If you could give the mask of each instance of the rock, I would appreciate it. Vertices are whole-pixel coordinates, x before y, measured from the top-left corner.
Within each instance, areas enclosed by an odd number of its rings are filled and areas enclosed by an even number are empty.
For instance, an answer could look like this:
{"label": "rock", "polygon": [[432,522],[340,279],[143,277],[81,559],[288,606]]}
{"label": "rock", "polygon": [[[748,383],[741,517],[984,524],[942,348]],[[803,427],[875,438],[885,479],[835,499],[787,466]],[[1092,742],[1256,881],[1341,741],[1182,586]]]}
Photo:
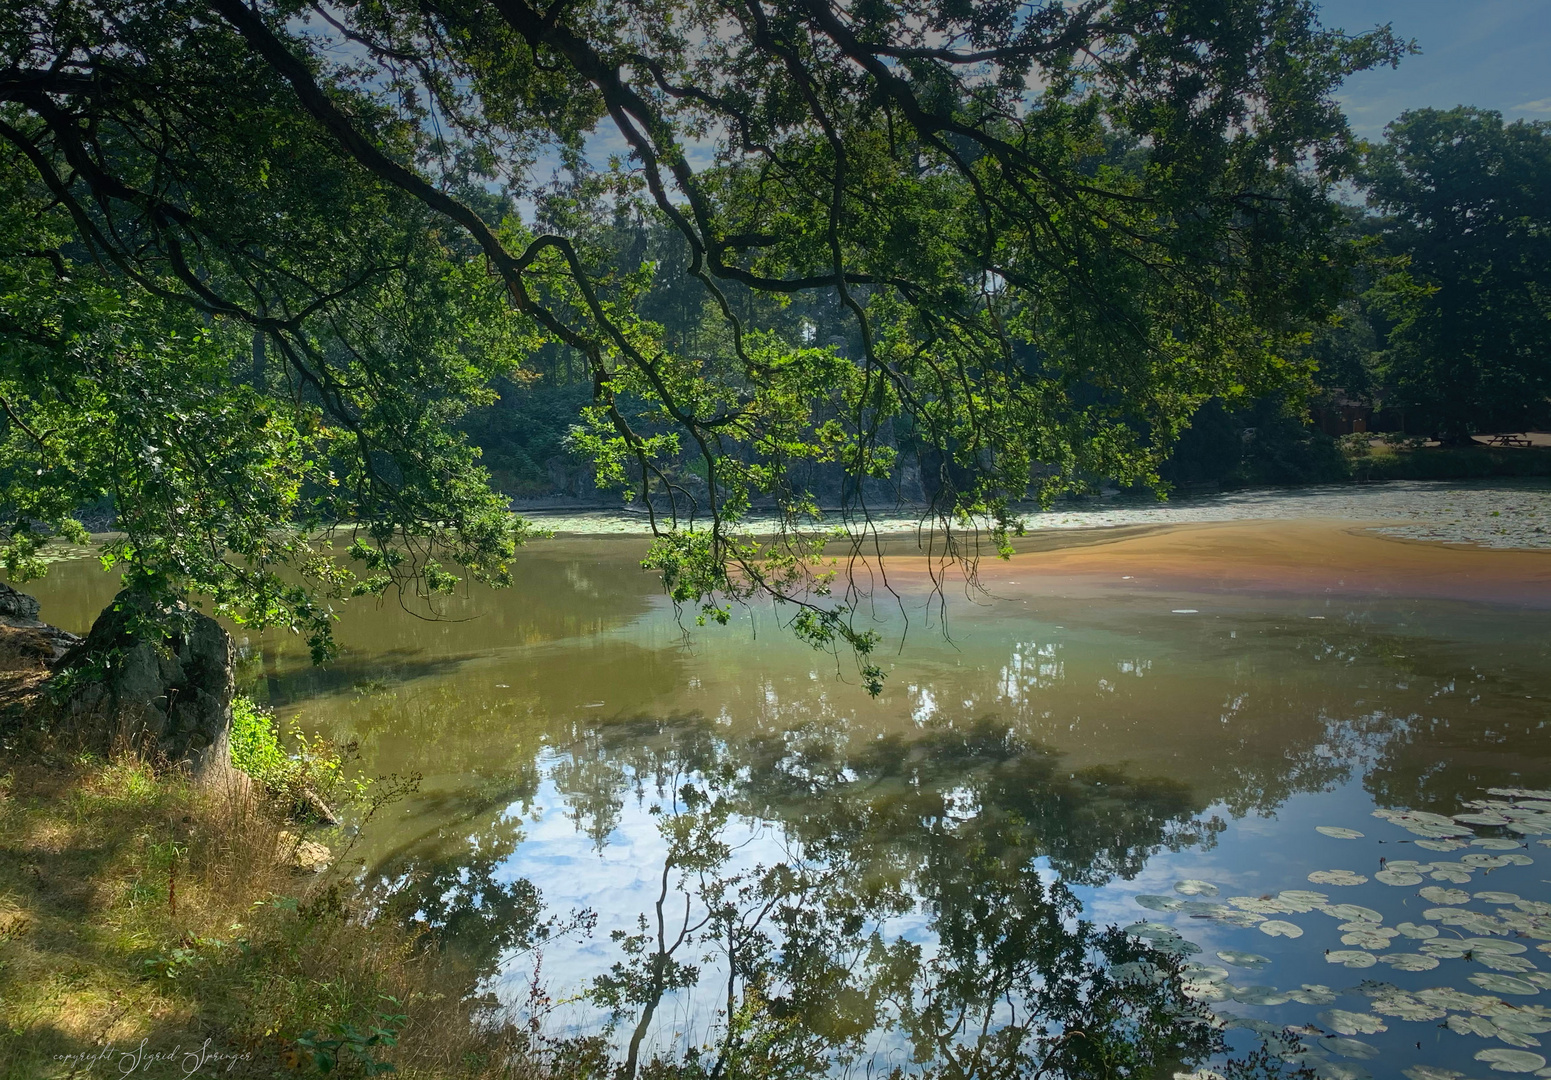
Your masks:
{"label": "rock", "polygon": [[95,717],[115,725],[137,747],[155,752],[176,765],[186,765],[197,775],[228,766],[232,698],[235,692],[233,643],[228,633],[213,619],[181,601],[169,601],[126,589],[99,616],[88,635],[61,660],[54,679],[65,680],[65,714],[82,721]]}
{"label": "rock", "polygon": [[46,666],[56,663],[82,640],[75,635],[39,620],[40,604],[36,598],[18,591],[6,584],[0,583],[0,626],[28,632],[24,636],[33,646]]}
{"label": "rock", "polygon": [[0,617],[30,622],[38,620],[40,605],[38,600],[28,594],[22,593],[7,585],[0,582]]}
{"label": "rock", "polygon": [[319,842],[303,839],[299,840],[291,833],[283,831],[278,834],[278,851],[281,857],[292,869],[304,872],[319,873],[326,869],[332,859],[332,853],[327,846]]}

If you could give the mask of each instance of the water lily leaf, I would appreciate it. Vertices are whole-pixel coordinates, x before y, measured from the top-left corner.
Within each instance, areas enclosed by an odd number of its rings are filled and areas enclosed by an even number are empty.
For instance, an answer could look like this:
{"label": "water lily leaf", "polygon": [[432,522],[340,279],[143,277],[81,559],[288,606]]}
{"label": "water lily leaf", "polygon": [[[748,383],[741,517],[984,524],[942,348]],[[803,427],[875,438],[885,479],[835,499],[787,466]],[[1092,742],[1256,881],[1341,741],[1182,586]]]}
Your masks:
{"label": "water lily leaf", "polygon": [[1229,909],[1210,916],[1219,921],[1246,928],[1252,927],[1265,920],[1265,916],[1254,912]]}
{"label": "water lily leaf", "polygon": [[1551,916],[1551,903],[1540,901],[1521,900],[1515,902],[1514,906],[1521,911],[1530,914]]}
{"label": "water lily leaf", "polygon": [[1371,1006],[1374,1012],[1412,1022],[1421,1022],[1442,1019],[1446,1014],[1446,1010],[1441,1007],[1425,1002],[1408,994],[1400,993],[1387,998],[1375,1000]]}
{"label": "water lily leaf", "polygon": [[1308,906],[1307,910],[1324,905],[1329,899],[1328,894],[1312,890],[1283,890],[1277,894],[1277,899],[1283,902]]}
{"label": "water lily leaf", "polygon": [[1484,950],[1473,954],[1472,959],[1481,965],[1496,971],[1519,973],[1529,972],[1535,970],[1534,964],[1525,958],[1497,953]]}
{"label": "water lily leaf", "polygon": [[1387,948],[1389,944],[1389,937],[1376,932],[1361,930],[1344,933],[1341,938],[1342,943],[1365,949],[1376,950]]}
{"label": "water lily leaf", "polygon": [[1516,799],[1534,799],[1551,800],[1551,790],[1495,787],[1487,789],[1487,793]]}
{"label": "water lily leaf", "polygon": [[1441,937],[1436,939],[1425,941],[1420,947],[1426,955],[1450,959],[1458,959],[1463,957],[1470,951],[1469,947],[1463,944],[1459,939]]}
{"label": "water lily leaf", "polygon": [[1307,881],[1317,884],[1340,886],[1354,886],[1363,884],[1368,880],[1366,876],[1342,869],[1314,871],[1307,875]]}
{"label": "water lily leaf", "polygon": [[1230,965],[1254,970],[1262,968],[1271,962],[1269,958],[1259,954],[1234,950],[1219,950],[1216,955],[1221,960]]}
{"label": "water lily leaf", "polygon": [[1355,839],[1364,837],[1364,833],[1348,828],[1322,825],[1315,828],[1317,832],[1330,837],[1340,839]]}
{"label": "water lily leaf", "polygon": [[1448,1009],[1470,1011],[1478,1007],[1482,999],[1451,987],[1435,987],[1412,992],[1412,995],[1419,999]]}
{"label": "water lily leaf", "polygon": [[[1404,828],[1415,835],[1430,839],[1448,839],[1473,836],[1472,831],[1468,828],[1454,824],[1444,825],[1425,823],[1402,823]],[[1507,827],[1511,829],[1515,826],[1511,821]]]}
{"label": "water lily leaf", "polygon": [[1232,906],[1248,913],[1264,915],[1288,913],[1289,908],[1281,902],[1279,898],[1275,898],[1244,896],[1228,897],[1228,903]]}
{"label": "water lily leaf", "polygon": [[1157,939],[1152,942],[1152,948],[1160,952],[1178,956],[1194,955],[1201,952],[1201,947],[1195,943],[1179,937],[1164,939]]}
{"label": "water lily leaf", "polygon": [[1207,965],[1199,963],[1186,963],[1181,970],[1182,976],[1190,981],[1203,982],[1218,982],[1226,980],[1230,973],[1224,968],[1213,965]]}
{"label": "water lily leaf", "polygon": [[1390,869],[1385,869],[1375,873],[1374,878],[1381,883],[1392,886],[1409,886],[1419,884],[1423,879],[1421,875],[1413,872]]}
{"label": "water lily leaf", "polygon": [[1435,880],[1449,882],[1455,884],[1469,884],[1472,879],[1470,871],[1463,867],[1435,867],[1428,876]]}
{"label": "water lily leaf", "polygon": [[1474,899],[1487,903],[1495,905],[1517,904],[1520,900],[1519,895],[1511,892],[1491,891],[1482,891],[1474,894]]}
{"label": "water lily leaf", "polygon": [[1510,864],[1518,866],[1524,866],[1533,865],[1534,860],[1529,856],[1525,854],[1517,852],[1505,852],[1499,856]]}
{"label": "water lily leaf", "polygon": [[1376,979],[1366,979],[1347,991],[1374,1000],[1390,997],[1403,992],[1395,984]]}
{"label": "water lily leaf", "polygon": [[1504,1028],[1500,1022],[1496,1026],[1496,1038],[1515,1046],[1524,1047],[1537,1047],[1541,1045],[1540,1041],[1531,1035],[1508,1028]]}
{"label": "water lily leaf", "polygon": [[1358,950],[1338,950],[1326,952],[1326,962],[1341,964],[1349,968],[1365,968],[1373,966],[1376,962],[1376,956],[1370,952]]}
{"label": "water lily leaf", "polygon": [[1551,832],[1551,816],[1537,815],[1534,821],[1523,820],[1509,821],[1505,828],[1509,831],[1522,836],[1544,836]]}
{"label": "water lily leaf", "polygon": [[1181,993],[1186,997],[1197,1002],[1214,1003],[1222,1002],[1230,999],[1230,989],[1221,982],[1208,982],[1186,981],[1181,984]]}
{"label": "water lily leaf", "polygon": [[1218,918],[1230,914],[1232,910],[1227,905],[1206,901],[1187,901],[1179,908],[1180,913],[1194,917]]}
{"label": "water lily leaf", "polygon": [[1537,995],[1541,988],[1525,980],[1507,975],[1491,973],[1480,973],[1469,976],[1470,982],[1492,992],[1519,995]]}
{"label": "water lily leaf", "polygon": [[1452,839],[1425,839],[1416,841],[1416,846],[1439,852],[1450,852],[1467,846],[1464,842]]}
{"label": "water lily leaf", "polygon": [[1217,896],[1220,890],[1214,883],[1197,879],[1186,879],[1175,883],[1174,890],[1183,895]]}
{"label": "water lily leaf", "polygon": [[1388,1030],[1385,1022],[1376,1015],[1339,1009],[1332,1009],[1317,1014],[1320,1023],[1344,1035],[1379,1033]]}
{"label": "water lily leaf", "polygon": [[1322,1080],[1372,1080],[1371,1074],[1357,1065],[1347,1062],[1333,1062],[1327,1061],[1319,1064],[1313,1069],[1314,1074]]}
{"label": "water lily leaf", "polygon": [[1438,937],[1439,931],[1435,927],[1424,925],[1419,925],[1408,921],[1399,923],[1396,928],[1400,934],[1410,938],[1423,940]]}
{"label": "water lily leaf", "polygon": [[1336,904],[1327,906],[1322,909],[1325,914],[1335,917],[1345,922],[1358,920],[1378,924],[1382,923],[1383,917],[1381,913],[1373,909],[1361,905],[1351,904]]}
{"label": "water lily leaf", "polygon": [[1417,953],[1389,953],[1380,955],[1376,958],[1381,962],[1388,964],[1397,970],[1414,972],[1435,969],[1439,964],[1439,960],[1436,956]]}
{"label": "water lily leaf", "polygon": [[1515,850],[1522,845],[1517,841],[1500,837],[1488,837],[1471,840],[1471,845],[1489,850],[1506,851]]}
{"label": "water lily leaf", "polygon": [[1122,932],[1135,936],[1154,936],[1158,934],[1173,935],[1177,933],[1171,926],[1159,922],[1139,921],[1122,928]]}
{"label": "water lily leaf", "polygon": [[1415,1065],[1402,1070],[1404,1076],[1411,1080],[1458,1080],[1465,1075],[1457,1071],[1426,1065]]}
{"label": "water lily leaf", "polygon": [[1540,1055],[1528,1051],[1497,1048],[1489,1048],[1477,1052],[1474,1056],[1476,1060],[1490,1063],[1490,1068],[1496,1071],[1520,1073],[1533,1072],[1546,1066],[1546,1059]]}
{"label": "water lily leaf", "polygon": [[1496,868],[1512,864],[1506,855],[1480,852],[1478,853],[1471,853],[1461,856],[1460,863],[1465,866],[1480,868]]}
{"label": "water lily leaf", "polygon": [[1419,894],[1425,899],[1436,904],[1454,906],[1466,903],[1471,899],[1470,894],[1462,890],[1444,888],[1437,886],[1429,886],[1419,890]]}
{"label": "water lily leaf", "polygon": [[1476,951],[1490,951],[1501,954],[1521,954],[1526,951],[1526,947],[1518,942],[1501,940],[1492,938],[1477,938],[1463,939],[1463,944]]}
{"label": "water lily leaf", "polygon": [[[1360,1040],[1349,1038],[1327,1036],[1318,1040],[1319,1045],[1326,1050],[1343,1056],[1365,1060],[1371,1060],[1379,1055],[1378,1048]],[[1385,1030],[1382,1026],[1379,1030]]]}
{"label": "water lily leaf", "polygon": [[1150,894],[1142,894],[1135,897],[1134,901],[1139,905],[1150,910],[1169,912],[1177,911],[1185,902],[1174,897]]}
{"label": "water lily leaf", "polygon": [[1269,936],[1278,937],[1297,938],[1303,936],[1303,929],[1295,924],[1281,920],[1268,920],[1258,924],[1256,928]]}
{"label": "water lily leaf", "polygon": [[1497,826],[1506,824],[1509,819],[1498,813],[1490,811],[1481,811],[1455,815],[1453,820],[1461,823],[1488,826]]}
{"label": "water lily leaf", "polygon": [[1267,986],[1234,987],[1231,996],[1236,1000],[1244,1004],[1262,1006],[1272,1006],[1282,1004],[1289,1000],[1288,995],[1279,991],[1275,987]]}
{"label": "water lily leaf", "polygon": [[1319,984],[1303,984],[1299,989],[1287,991],[1289,999],[1307,1005],[1321,1005],[1334,1003],[1338,996],[1330,987]]}
{"label": "water lily leaf", "polygon": [[1471,1034],[1486,1038],[1494,1038],[1497,1034],[1497,1028],[1492,1019],[1480,1016],[1467,1016],[1459,1014],[1450,1014],[1446,1022],[1448,1028],[1458,1034]]}

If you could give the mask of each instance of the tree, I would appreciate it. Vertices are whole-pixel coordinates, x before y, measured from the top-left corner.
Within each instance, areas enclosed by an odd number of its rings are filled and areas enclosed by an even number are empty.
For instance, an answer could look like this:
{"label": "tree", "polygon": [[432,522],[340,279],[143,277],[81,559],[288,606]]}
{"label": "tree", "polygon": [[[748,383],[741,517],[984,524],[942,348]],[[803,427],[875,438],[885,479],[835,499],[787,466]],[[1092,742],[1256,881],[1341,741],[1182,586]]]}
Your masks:
{"label": "tree", "polygon": [[1551,124],[1521,121],[1506,125],[1497,112],[1462,107],[1446,111],[1427,109],[1405,113],[1386,129],[1384,142],[1367,150],[1364,175],[1371,203],[1388,215],[1382,233],[1393,261],[1370,295],[1395,324],[1389,335],[1384,371],[1402,400],[1420,405],[1443,438],[1465,442],[1472,431],[1531,426],[1551,415],[1551,391]]}
{"label": "tree", "polygon": [[[251,498],[241,527],[166,519],[146,526],[170,551],[137,540],[122,554],[256,619],[305,614],[313,592],[284,593],[272,564],[301,565],[334,592],[451,582],[444,558],[498,579],[519,529],[501,518],[469,450],[447,425],[496,372],[548,339],[578,358],[593,392],[572,444],[648,507],[659,538],[653,557],[675,598],[725,621],[727,598],[766,592],[796,607],[795,629],[816,644],[872,648],[811,562],[836,519],[860,542],[877,487],[892,481],[902,435],[929,465],[936,518],[948,526],[985,513],[1003,540],[1014,500],[1076,489],[1096,474],[1145,482],[1195,406],[1216,395],[1230,400],[1300,378],[1297,345],[1339,295],[1344,274],[1331,189],[1353,166],[1353,142],[1331,93],[1347,73],[1399,57],[1388,28],[1353,37],[1321,28],[1308,0],[948,5],[913,0],[840,9],[820,0],[637,0],[540,8],[522,0],[319,4],[95,0],[63,8],[26,2],[4,16],[0,106],[13,183],[64,239],[13,242],[5,257],[45,292],[87,268],[128,305],[154,301],[227,351],[255,333],[293,391],[233,405],[321,435],[317,446],[286,439],[296,499]],[[311,523],[362,521],[358,574],[304,539]],[[16,469],[11,544],[23,557],[40,521],[63,527],[63,500],[48,517],[26,506],[25,467]],[[836,465],[850,477],[839,513],[824,517],[803,477],[811,465]],[[701,290],[670,334],[649,301],[665,273]],[[178,462],[194,496],[218,498],[230,469],[189,455]],[[603,124],[627,149],[604,169],[589,165],[589,138]],[[38,382],[39,354],[7,343],[19,389]],[[13,446],[36,424],[42,390],[17,397]],[[103,475],[149,477],[153,462],[119,453]],[[781,537],[759,542],[745,525],[756,508],[773,514]],[[561,162],[567,183],[534,182],[541,161]],[[226,544],[260,576],[218,568]],[[644,250],[634,221],[673,240]],[[115,396],[99,406],[106,417],[129,407]]]}

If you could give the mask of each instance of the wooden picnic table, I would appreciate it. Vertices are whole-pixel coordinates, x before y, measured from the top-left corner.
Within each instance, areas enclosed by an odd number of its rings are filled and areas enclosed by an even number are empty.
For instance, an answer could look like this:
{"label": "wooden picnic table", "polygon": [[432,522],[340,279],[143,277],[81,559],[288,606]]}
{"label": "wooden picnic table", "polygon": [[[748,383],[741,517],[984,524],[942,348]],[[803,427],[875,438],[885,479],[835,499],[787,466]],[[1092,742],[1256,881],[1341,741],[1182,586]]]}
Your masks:
{"label": "wooden picnic table", "polygon": [[1487,445],[1499,446],[1528,447],[1532,445],[1530,439],[1511,434],[1499,434],[1488,437]]}

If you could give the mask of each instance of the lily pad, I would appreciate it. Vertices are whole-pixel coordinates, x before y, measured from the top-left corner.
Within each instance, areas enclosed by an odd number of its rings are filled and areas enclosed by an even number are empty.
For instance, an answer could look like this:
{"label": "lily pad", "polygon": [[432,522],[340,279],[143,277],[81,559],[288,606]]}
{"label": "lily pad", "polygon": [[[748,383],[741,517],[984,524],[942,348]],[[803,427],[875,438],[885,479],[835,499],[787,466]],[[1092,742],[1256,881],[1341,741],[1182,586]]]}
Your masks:
{"label": "lily pad", "polygon": [[1436,904],[1452,906],[1466,903],[1471,899],[1470,894],[1462,890],[1444,888],[1437,886],[1429,886],[1419,890],[1419,894],[1425,899]]}
{"label": "lily pad", "polygon": [[1447,1009],[1468,1011],[1478,1007],[1482,1000],[1486,1000],[1450,987],[1435,987],[1412,992],[1413,996]]}
{"label": "lily pad", "polygon": [[1185,901],[1169,896],[1150,894],[1140,894],[1133,899],[1139,905],[1150,910],[1169,912],[1178,911]]}
{"label": "lily pad", "polygon": [[1357,1065],[1347,1062],[1336,1062],[1326,1061],[1314,1066],[1313,1073],[1321,1080],[1371,1080],[1371,1074]]}
{"label": "lily pad", "polygon": [[1519,995],[1535,995],[1540,992],[1540,988],[1525,980],[1508,975],[1492,973],[1479,973],[1469,976],[1470,982],[1487,990],[1497,993]]}
{"label": "lily pad", "polygon": [[1474,894],[1474,899],[1490,904],[1499,905],[1516,904],[1521,898],[1516,894],[1510,892],[1490,891],[1482,891]]}
{"label": "lily pad", "polygon": [[1488,826],[1499,826],[1507,823],[1508,819],[1501,814],[1490,811],[1479,811],[1470,813],[1455,815],[1453,820],[1461,823]]}
{"label": "lily pad", "polygon": [[1378,924],[1383,923],[1383,917],[1381,913],[1371,908],[1354,904],[1336,904],[1327,906],[1322,909],[1325,914],[1335,917],[1345,922],[1358,920]]}
{"label": "lily pad", "polygon": [[[1354,946],[1365,949],[1374,950],[1388,948],[1390,941],[1389,937],[1374,930],[1354,930],[1343,934],[1341,940],[1343,944]],[[1371,924],[1360,924],[1366,926]]]}
{"label": "lily pad", "polygon": [[1220,982],[1199,982],[1186,980],[1181,985],[1181,993],[1186,997],[1197,1002],[1210,1003],[1217,1003],[1229,1000],[1231,995],[1228,987]]}
{"label": "lily pad", "polygon": [[1307,1005],[1322,1005],[1335,1003],[1338,996],[1330,987],[1319,984],[1303,984],[1299,989],[1286,991],[1289,999]]}
{"label": "lily pad", "polygon": [[1269,936],[1276,937],[1297,938],[1303,936],[1303,929],[1295,924],[1281,920],[1268,920],[1258,924],[1256,928]]}
{"label": "lily pad", "polygon": [[1392,886],[1410,886],[1418,884],[1423,881],[1422,875],[1413,872],[1388,869],[1374,873],[1374,879],[1384,884]]}
{"label": "lily pad", "polygon": [[1218,982],[1226,980],[1229,975],[1228,971],[1224,968],[1213,965],[1206,965],[1198,963],[1190,963],[1183,966],[1181,973],[1184,978],[1191,981],[1208,982]]}
{"label": "lily pad", "polygon": [[1367,877],[1348,870],[1341,869],[1313,871],[1306,877],[1311,883],[1338,886],[1354,886],[1366,883]]}
{"label": "lily pad", "polygon": [[1471,840],[1471,845],[1489,850],[1506,851],[1515,850],[1521,846],[1518,841],[1500,837],[1488,837]]}
{"label": "lily pad", "polygon": [[1522,900],[1515,902],[1514,906],[1521,911],[1533,915],[1544,915],[1551,916],[1551,904],[1543,901]]}
{"label": "lily pad", "polygon": [[1371,967],[1376,963],[1377,957],[1372,953],[1360,950],[1336,950],[1327,952],[1325,956],[1327,962],[1341,964],[1346,967],[1357,969]]}
{"label": "lily pad", "polygon": [[1228,964],[1253,970],[1257,970],[1266,966],[1271,962],[1269,958],[1259,954],[1234,950],[1219,950],[1216,955],[1219,959]]}
{"label": "lily pad", "polygon": [[1404,1076],[1411,1080],[1458,1080],[1465,1075],[1457,1071],[1445,1069],[1427,1065],[1415,1065],[1402,1070]]}
{"label": "lily pad", "polygon": [[1280,891],[1276,896],[1279,901],[1303,905],[1308,905],[1308,909],[1324,905],[1329,899],[1328,894],[1312,890],[1293,889]]}
{"label": "lily pad", "polygon": [[1315,828],[1317,832],[1330,837],[1340,839],[1355,839],[1364,837],[1364,833],[1348,828],[1322,825]]}
{"label": "lily pad", "polygon": [[1319,1022],[1343,1035],[1379,1033],[1388,1030],[1384,1021],[1377,1016],[1367,1013],[1356,1012],[1340,1009],[1331,1009],[1318,1014]]}
{"label": "lily pad", "polygon": [[1272,1006],[1286,1003],[1289,999],[1288,995],[1279,991],[1275,987],[1267,986],[1251,986],[1234,988],[1231,995],[1233,999],[1244,1004],[1259,1006]]}
{"label": "lily pad", "polygon": [[1490,1063],[1490,1068],[1495,1071],[1519,1073],[1533,1072],[1546,1066],[1546,1059],[1540,1055],[1528,1051],[1499,1048],[1490,1048],[1479,1051],[1474,1055],[1475,1060]]}
{"label": "lily pad", "polygon": [[1470,1034],[1485,1038],[1494,1038],[1497,1034],[1497,1029],[1495,1024],[1490,1018],[1482,1016],[1468,1016],[1457,1014],[1452,1014],[1447,1018],[1446,1027],[1458,1034]]}
{"label": "lily pad", "polygon": [[1438,937],[1439,931],[1435,927],[1424,925],[1419,925],[1408,921],[1397,924],[1396,928],[1400,934],[1409,938],[1423,940]]}
{"label": "lily pad", "polygon": [[1379,1049],[1367,1043],[1357,1039],[1327,1036],[1318,1040],[1319,1045],[1327,1051],[1349,1057],[1364,1060],[1371,1060],[1379,1055]]}
{"label": "lily pad", "polygon": [[1440,852],[1451,852],[1467,846],[1463,841],[1452,839],[1424,839],[1415,842],[1418,847]]}
{"label": "lily pad", "polygon": [[1446,1015],[1446,1009],[1423,1001],[1409,994],[1399,993],[1389,997],[1373,1001],[1371,1007],[1374,1012],[1412,1022],[1422,1022],[1440,1019]]}
{"label": "lily pad", "polygon": [[1518,866],[1524,866],[1533,865],[1534,860],[1529,856],[1520,852],[1505,852],[1499,856],[1510,864]]}
{"label": "lily pad", "polygon": [[1535,965],[1524,957],[1513,956],[1487,951],[1481,951],[1473,954],[1472,959],[1483,966],[1496,971],[1520,974],[1535,971]]}
{"label": "lily pad", "polygon": [[1435,969],[1439,964],[1439,959],[1435,956],[1418,953],[1388,953],[1377,955],[1378,960],[1391,966],[1396,970],[1414,972]]}
{"label": "lily pad", "polygon": [[1503,854],[1477,853],[1471,853],[1461,856],[1460,862],[1463,866],[1486,869],[1493,869],[1512,864],[1512,860]]}
{"label": "lily pad", "polygon": [[1174,888],[1175,892],[1185,895],[1196,896],[1217,896],[1220,890],[1216,885],[1210,882],[1198,879],[1186,879],[1175,883]]}

